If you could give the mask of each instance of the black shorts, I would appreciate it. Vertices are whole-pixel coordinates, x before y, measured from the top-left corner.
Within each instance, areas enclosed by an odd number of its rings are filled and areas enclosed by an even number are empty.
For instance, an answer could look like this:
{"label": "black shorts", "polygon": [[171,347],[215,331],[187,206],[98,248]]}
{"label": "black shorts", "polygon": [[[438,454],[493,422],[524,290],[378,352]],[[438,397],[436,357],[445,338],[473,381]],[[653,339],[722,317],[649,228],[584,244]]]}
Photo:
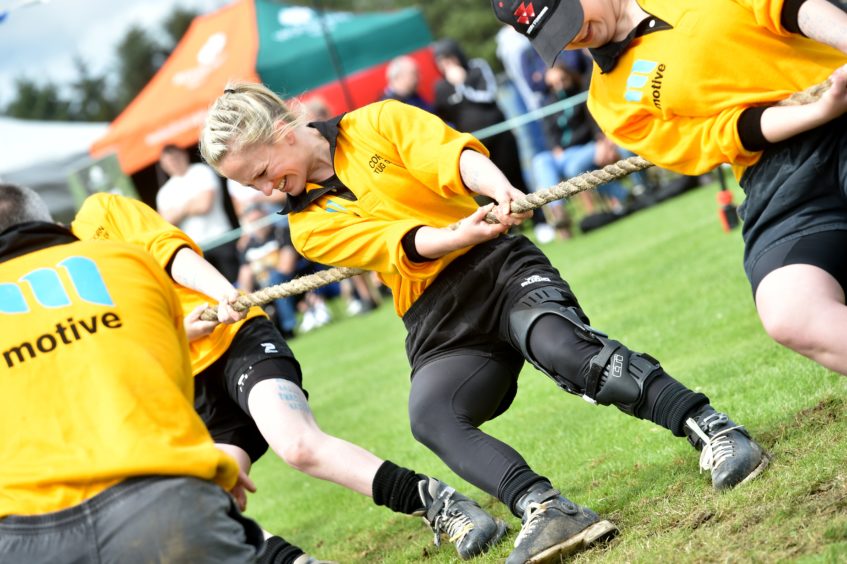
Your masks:
{"label": "black shorts", "polygon": [[[819,127],[788,139],[767,149],[758,163],[747,169],[740,180],[747,198],[738,210],[743,220],[743,235],[745,243],[744,265],[746,274],[754,290],[768,272],[785,264],[804,263],[808,260],[817,261],[821,258],[796,258],[787,263],[781,261],[790,257],[817,255],[804,241],[819,234],[847,231],[847,134],[847,114]],[[825,263],[835,266],[821,266],[838,278],[837,272],[844,268],[845,257],[840,248],[832,250]]]}
{"label": "black shorts", "polygon": [[246,451],[252,461],[256,461],[269,447],[249,413],[248,401],[249,393],[258,382],[270,379],[282,379],[290,381],[302,388],[302,376],[299,364],[284,339],[272,323],[266,317],[257,317],[249,320],[239,329],[226,353],[195,377],[195,408],[216,442],[235,445]]}
{"label": "black shorts", "polygon": [[794,264],[805,264],[815,266],[824,270],[836,279],[847,294],[847,261],[844,257],[844,253],[847,248],[847,229],[837,231],[827,231],[815,233],[781,243],[764,252],[751,268],[750,280],[754,296],[759,285],[766,275],[775,270],[784,266]]}
{"label": "black shorts", "polygon": [[406,350],[412,371],[412,379],[418,370],[433,360],[447,356],[466,354],[491,357],[512,367],[515,383],[494,416],[501,414],[511,403],[517,390],[517,379],[524,362],[523,354],[511,343],[509,332],[509,313],[514,305],[528,293],[540,287],[553,287],[563,295],[562,303],[579,307],[578,303],[570,288],[544,254],[530,241],[524,237],[507,235],[478,245],[449,265],[402,317],[407,330]]}

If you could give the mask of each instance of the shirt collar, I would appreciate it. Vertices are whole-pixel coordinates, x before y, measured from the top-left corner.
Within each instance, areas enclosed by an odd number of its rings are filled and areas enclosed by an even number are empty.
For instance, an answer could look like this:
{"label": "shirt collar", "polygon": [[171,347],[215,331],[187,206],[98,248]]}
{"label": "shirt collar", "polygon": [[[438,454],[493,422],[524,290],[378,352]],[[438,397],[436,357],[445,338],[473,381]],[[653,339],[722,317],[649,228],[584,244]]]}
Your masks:
{"label": "shirt collar", "polygon": [[78,240],[71,231],[66,228],[53,223],[45,222],[26,222],[15,225],[0,233],[0,263],[51,246],[70,243]]}
{"label": "shirt collar", "polygon": [[[308,189],[298,196],[288,196],[283,207],[278,213],[284,215],[301,211],[325,194],[334,193],[346,199],[355,200],[355,196],[334,173],[330,178],[324,181],[316,188],[310,190]],[[328,140],[330,146],[331,162],[335,163],[336,144],[338,133],[338,125],[345,113],[326,121],[311,122],[306,126],[315,128],[322,136]]]}
{"label": "shirt collar", "polygon": [[600,47],[588,50],[603,74],[610,72],[615,68],[621,55],[628,49],[633,40],[639,37],[658,31],[663,30],[672,29],[671,25],[652,15],[648,15],[648,17],[640,22],[624,39],[618,42],[610,42]]}

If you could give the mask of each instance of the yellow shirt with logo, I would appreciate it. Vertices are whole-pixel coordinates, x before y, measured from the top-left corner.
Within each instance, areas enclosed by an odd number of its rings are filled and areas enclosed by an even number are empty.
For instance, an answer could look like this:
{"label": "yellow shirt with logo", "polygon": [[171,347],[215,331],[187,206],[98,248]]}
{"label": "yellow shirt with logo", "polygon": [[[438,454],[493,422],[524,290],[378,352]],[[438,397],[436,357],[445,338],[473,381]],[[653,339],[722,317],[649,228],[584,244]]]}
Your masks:
{"label": "yellow shirt with logo", "polygon": [[36,515],[72,507],[130,476],[185,475],[213,481],[227,489],[234,485],[237,474],[236,462],[217,449],[193,407],[193,386],[180,305],[165,272],[142,250],[128,244],[78,241],[55,245],[0,262],[0,385],[4,391],[0,396],[0,515]]}
{"label": "yellow shirt with logo", "polygon": [[[95,239],[121,241],[139,246],[147,250],[161,267],[166,267],[179,249],[187,246],[202,255],[201,250],[189,236],[165,220],[152,208],[137,200],[114,194],[98,193],[87,198],[77,214],[71,226],[74,234],[82,240]],[[267,315],[259,308],[251,308],[244,320],[231,324],[220,324],[210,334],[189,343],[192,371],[195,376],[208,367],[226,352],[238,330],[248,318]],[[184,314],[188,314],[201,304],[210,302],[210,298],[201,293],[172,281],[180,301]]]}
{"label": "yellow shirt with logo", "polygon": [[639,0],[642,9],[671,25],[672,29],[652,32],[634,40],[611,72],[603,74],[595,64],[588,99],[589,110],[604,132],[614,141],[657,165],[689,175],[701,174],[724,162],[734,165],[736,176],[759,160],[762,152],[746,150],[739,137],[738,120],[744,110],[755,106],[770,105],[827,79],[834,70],[847,63],[847,56],[837,50],[785,29],[781,22],[783,0]]}
{"label": "yellow shirt with logo", "polygon": [[[338,126],[334,164],[336,175],[357,197],[352,201],[333,195],[323,195],[304,210],[291,213],[289,218],[293,244],[304,257],[326,265],[352,267],[375,271],[392,292],[397,313],[402,316],[445,267],[470,249],[458,250],[436,260],[416,263],[410,260],[402,246],[402,237],[416,226],[446,227],[473,213],[479,207],[463,183],[459,171],[459,158],[463,150],[470,149],[488,155],[482,143],[469,134],[459,133],[429,112],[392,100],[372,104],[344,115]],[[318,189],[319,185],[308,185],[307,190]]]}

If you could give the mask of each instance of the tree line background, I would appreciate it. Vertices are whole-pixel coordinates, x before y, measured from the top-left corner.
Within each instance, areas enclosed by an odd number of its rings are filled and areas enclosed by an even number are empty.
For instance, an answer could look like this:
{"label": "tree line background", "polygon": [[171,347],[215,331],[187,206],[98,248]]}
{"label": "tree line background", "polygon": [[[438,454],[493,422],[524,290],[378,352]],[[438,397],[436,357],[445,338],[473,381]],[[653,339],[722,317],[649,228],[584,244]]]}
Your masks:
{"label": "tree line background", "polygon": [[[85,60],[79,57],[75,57],[76,78],[67,84],[21,77],[15,79],[13,98],[0,112],[7,116],[25,119],[95,122],[110,122],[129,104],[154,75],[177,45],[197,13],[177,5],[160,24],[160,31],[131,26],[124,37],[114,48],[113,63],[99,74],[92,72]],[[280,2],[280,4],[305,6],[317,9],[361,12],[389,10],[412,6],[421,8],[435,39],[450,37],[459,41],[470,57],[485,57],[497,70],[499,63],[496,59],[493,38],[499,28],[499,23],[493,15],[489,2],[484,0],[381,0],[314,0],[299,2]]]}

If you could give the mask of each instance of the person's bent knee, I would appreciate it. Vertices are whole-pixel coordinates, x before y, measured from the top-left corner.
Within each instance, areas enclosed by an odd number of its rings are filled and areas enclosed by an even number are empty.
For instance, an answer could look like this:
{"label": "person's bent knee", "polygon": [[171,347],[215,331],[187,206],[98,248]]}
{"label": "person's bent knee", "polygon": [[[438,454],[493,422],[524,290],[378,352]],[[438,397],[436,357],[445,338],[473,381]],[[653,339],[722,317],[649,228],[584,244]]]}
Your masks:
{"label": "person's bent knee", "polygon": [[410,426],[412,435],[418,442],[432,449],[437,444],[437,437],[443,434],[441,427],[444,422],[444,418],[440,416],[438,410],[425,403],[420,403],[416,406],[410,406],[409,413]]}
{"label": "person's bent knee", "polygon": [[803,308],[786,302],[785,298],[771,299],[761,286],[757,294],[757,310],[764,330],[774,341],[788,348],[802,353],[810,349],[813,345],[813,320],[809,320],[804,314]]}
{"label": "person's bent knee", "polygon": [[784,311],[778,311],[760,312],[760,319],[767,334],[775,341],[781,345],[801,353],[812,351],[815,342],[810,337],[807,324],[804,320]]}
{"label": "person's bent knee", "polygon": [[418,410],[414,409],[410,409],[409,414],[410,427],[413,438],[424,445],[428,444],[428,436],[430,429],[427,424],[425,412],[425,409]]}

